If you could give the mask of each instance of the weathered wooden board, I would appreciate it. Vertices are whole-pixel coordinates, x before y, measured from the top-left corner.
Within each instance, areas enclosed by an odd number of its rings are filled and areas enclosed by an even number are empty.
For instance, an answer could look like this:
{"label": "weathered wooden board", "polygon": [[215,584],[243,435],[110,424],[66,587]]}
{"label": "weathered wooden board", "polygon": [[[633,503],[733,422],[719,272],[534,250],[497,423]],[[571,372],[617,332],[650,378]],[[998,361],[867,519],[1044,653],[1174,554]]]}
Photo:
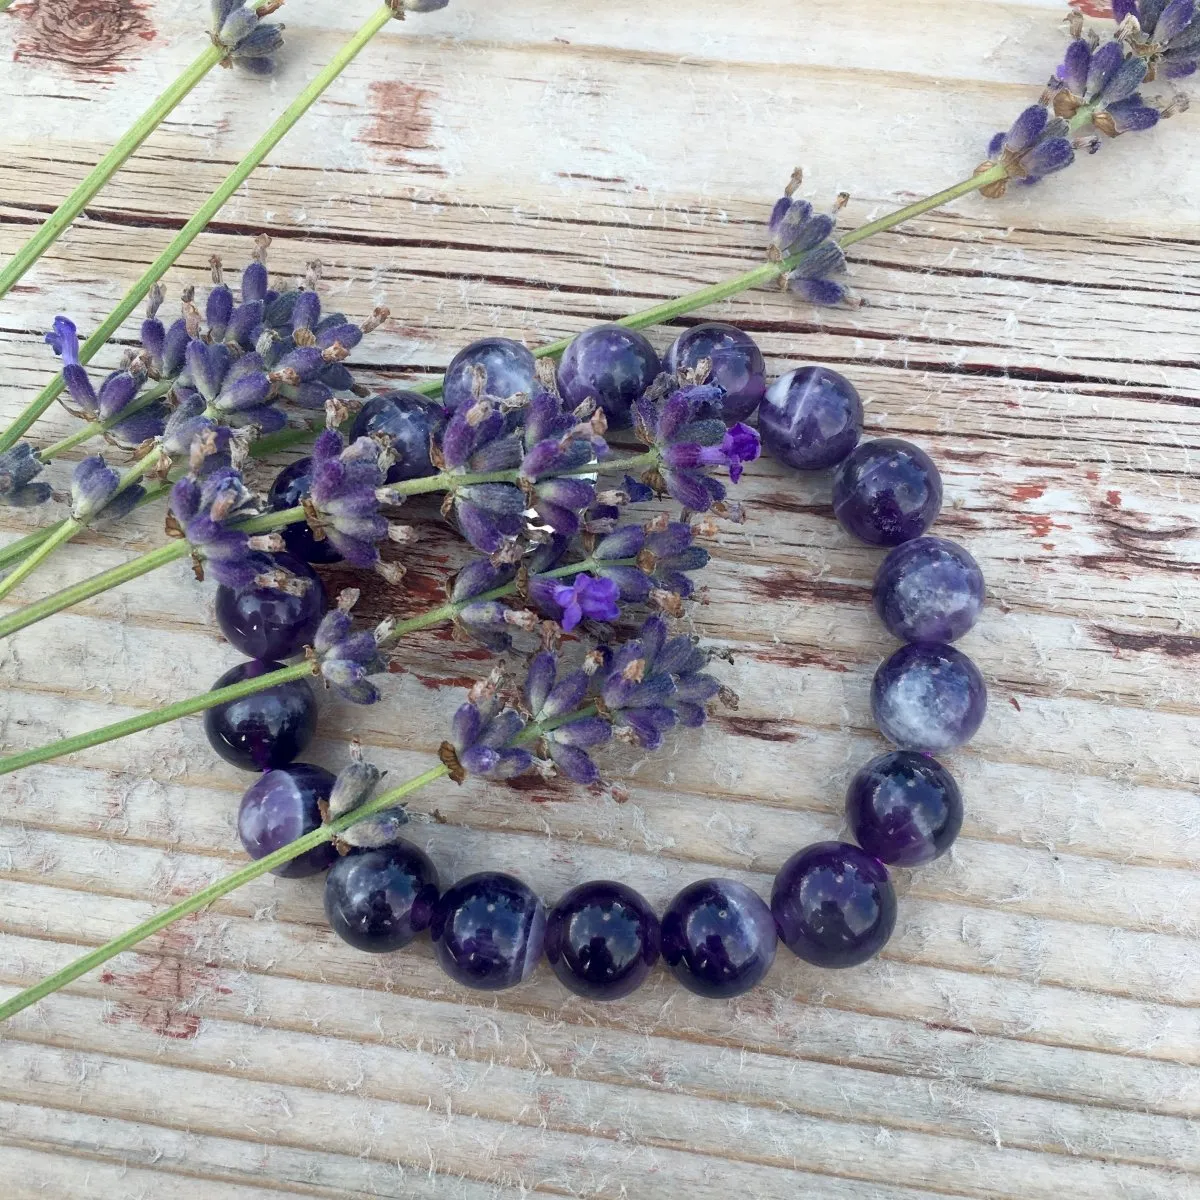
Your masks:
{"label": "weathered wooden board", "polygon": [[[15,1020],[0,1036],[0,1154],[5,1196],[249,1200],[281,1195],[439,1198],[805,1196],[834,1199],[1200,1197],[1200,266],[1200,125],[1187,115],[1146,136],[1124,137],[1043,186],[990,205],[978,198],[858,247],[853,280],[863,308],[819,313],[765,290],[720,307],[761,341],[773,371],[811,360],[845,369],[865,395],[870,430],[915,437],[944,467],[948,505],[938,529],[967,543],[987,573],[993,603],[965,644],[990,679],[993,706],[982,733],[952,764],[968,797],[967,825],[951,859],[901,877],[902,922],[881,960],[855,972],[819,973],[782,952],[764,988],[728,1005],[696,1000],[660,974],[636,996],[604,1008],[567,998],[549,973],[486,1001],[447,983],[425,945],[379,962],[349,950],[324,926],[318,882],[262,879]],[[330,292],[353,313],[386,301],[395,315],[355,356],[370,385],[435,373],[467,339],[497,330],[538,342],[721,278],[761,258],[763,214],[797,161],[819,200],[850,190],[849,224],[959,179],[1047,76],[1062,40],[1053,4],[774,0],[740,4],[454,0],[449,10],[383,32],[169,274],[171,288],[202,280],[210,253],[238,262],[259,229],[273,234],[272,265],[287,275],[320,256]],[[852,544],[831,518],[827,478],[797,478],[764,461],[747,473],[748,523],[721,531],[695,631],[734,653],[726,676],[742,707],[655,757],[615,751],[606,761],[621,792],[434,786],[415,807],[441,816],[414,828],[447,877],[491,865],[515,870],[550,898],[584,877],[626,878],[660,906],[683,881],[719,871],[762,889],[792,849],[841,829],[840,796],[853,769],[881,746],[866,708],[871,673],[890,646],[868,603],[877,554]],[[239,862],[232,820],[244,778],[215,760],[192,719],[0,780],[0,989],[29,983]],[[59,310],[92,327],[370,6],[289,0],[285,68],[268,84],[217,71],[182,106],[0,308],[0,417],[16,412],[52,370],[40,333]],[[0,259],[12,253],[143,106],[198,52],[204,6],[191,0],[21,0],[0,17]],[[0,644],[0,746],[29,747],[196,691],[237,659],[211,621],[211,592],[177,564]],[[325,702],[314,758],[335,767],[354,735],[397,777],[425,765],[479,658],[434,632],[417,638],[373,711]],[[116,530],[83,536],[23,589],[33,598],[160,542],[162,514],[149,509]],[[369,588],[369,616],[430,605],[461,551],[432,526],[402,588]],[[3,537],[24,533],[40,515],[0,510]],[[72,427],[56,410],[35,431],[48,442]]]}

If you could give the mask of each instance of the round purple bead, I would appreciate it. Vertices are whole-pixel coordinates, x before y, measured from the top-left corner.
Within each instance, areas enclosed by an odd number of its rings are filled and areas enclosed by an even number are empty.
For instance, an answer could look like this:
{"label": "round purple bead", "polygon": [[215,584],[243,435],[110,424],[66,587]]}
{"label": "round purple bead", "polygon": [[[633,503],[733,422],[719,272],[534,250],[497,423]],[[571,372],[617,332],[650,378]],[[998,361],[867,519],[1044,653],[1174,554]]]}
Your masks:
{"label": "round purple bead", "polygon": [[[243,796],[238,814],[238,833],[244,849],[253,859],[260,859],[321,826],[320,802],[328,799],[335,780],[333,775],[320,767],[304,763],[294,763],[269,771],[253,783]],[[328,868],[339,856],[333,843],[326,842],[273,869],[271,873],[284,877],[301,877],[316,874]]]}
{"label": "round purple bead", "polygon": [[476,396],[477,367],[485,371],[484,394],[495,399],[503,400],[518,394],[531,395],[536,381],[536,361],[527,347],[511,339],[500,337],[488,337],[472,342],[455,355],[444,374],[442,401],[450,411],[472,402]]}
{"label": "round purple bead", "polygon": [[745,420],[758,408],[766,390],[765,363],[761,350],[750,336],[734,326],[720,322],[706,322],[689,329],[679,336],[666,352],[663,361],[663,368],[672,373],[695,367],[704,358],[712,364],[708,381],[723,388],[722,415],[727,424]]}
{"label": "round purple bead", "polygon": [[299,594],[273,587],[253,587],[237,592],[223,584],[217,588],[215,608],[218,623],[227,640],[237,649],[251,658],[279,660],[293,656],[310,643],[327,608],[327,597],[322,583],[308,564],[290,554],[280,553],[272,556],[273,565],[308,586]]}
{"label": "round purple bead", "polygon": [[849,380],[835,371],[818,366],[796,368],[780,377],[768,388],[759,412],[759,426],[765,448],[777,460],[799,470],[816,470],[830,467],[841,461],[853,450],[861,435],[863,423],[863,409],[860,396]]}
{"label": "round purple bead", "polygon": [[833,504],[835,515],[843,528],[863,541],[875,545],[893,546],[919,536],[931,525],[941,508],[942,486],[940,474],[930,457],[917,446],[898,438],[881,438],[859,444],[837,467],[833,481]]}
{"label": "round purple bead", "polygon": [[874,719],[882,734],[901,748],[935,754],[967,743],[978,730],[987,709],[987,688],[977,667],[970,659],[952,646],[934,643],[913,643],[900,648],[878,668],[873,680],[871,700]]}
{"label": "round purple bead", "polygon": [[632,424],[632,405],[660,373],[659,357],[650,342],[640,333],[615,324],[604,324],[584,331],[571,342],[562,356],[558,371],[558,388],[568,407],[573,408],[591,399],[604,408],[610,428],[625,428]]}
{"label": "round purple bead", "polygon": [[890,551],[880,566],[875,578],[873,594],[876,609],[889,632],[906,641],[952,642],[972,628],[982,611],[986,589],[982,572],[973,557],[961,546],[941,538],[925,536],[901,544]]}
{"label": "round purple bead", "polygon": [[[317,705],[311,688],[306,680],[298,678],[207,709],[204,715],[205,732],[210,744],[219,755],[233,765],[246,770],[265,771],[290,764],[311,742],[317,724]],[[236,666],[221,676],[213,686],[214,690],[282,669],[282,664],[276,661],[254,659]]]}
{"label": "round purple bead", "polygon": [[[300,505],[311,487],[312,458],[304,457],[284,468],[276,477],[268,494],[268,503],[271,511],[280,511]],[[309,563],[326,564],[340,561],[342,557],[329,540],[315,538],[306,522],[300,521],[284,528],[281,533],[288,552]]]}
{"label": "round purple bead", "polygon": [[401,840],[380,848],[355,850],[334,862],[326,879],[324,898],[325,911],[331,927],[338,936],[357,949],[378,953],[398,950],[409,944],[423,929],[429,928],[438,896],[438,878],[436,868],[424,852],[410,843]]}
{"label": "round purple bead", "polygon": [[483,990],[497,990],[510,987],[530,977],[543,951],[546,914],[540,899],[522,881],[501,872],[485,872],[466,877],[446,890],[435,905],[431,929],[437,959],[445,972],[453,979],[466,986]]}
{"label": "round purple bead", "polygon": [[547,959],[561,982],[574,993],[592,1000],[614,1000],[630,994],[644,981],[660,954],[660,925],[653,910],[641,895],[619,882],[593,881],[577,886],[557,902],[547,918],[545,945]]}
{"label": "round purple bead", "polygon": [[391,440],[397,459],[388,470],[386,478],[389,483],[430,476],[436,472],[430,457],[431,434],[442,419],[442,411],[426,397],[412,391],[394,390],[375,397],[368,401],[358,413],[352,426],[351,439],[382,434]]}
{"label": "round purple bead", "polygon": [[773,886],[771,908],[782,942],[800,958],[823,968],[844,968],[858,965],[877,954],[893,933],[897,911],[896,897],[885,866],[853,844],[835,841],[812,844],[793,855],[780,869]]}
{"label": "round purple bead", "polygon": [[856,838],[866,852],[885,863],[909,868],[931,861],[947,851],[959,833],[963,818],[963,803],[958,785],[943,765],[928,755],[898,749],[873,758],[856,773],[848,788],[846,802],[848,820]]}
{"label": "round purple bead", "polygon": [[706,879],[688,885],[678,893],[667,908],[662,921],[662,957],[679,981],[693,993],[712,998],[726,998],[745,993],[763,978],[775,959],[777,935],[774,920],[765,902],[747,886],[727,879]]}

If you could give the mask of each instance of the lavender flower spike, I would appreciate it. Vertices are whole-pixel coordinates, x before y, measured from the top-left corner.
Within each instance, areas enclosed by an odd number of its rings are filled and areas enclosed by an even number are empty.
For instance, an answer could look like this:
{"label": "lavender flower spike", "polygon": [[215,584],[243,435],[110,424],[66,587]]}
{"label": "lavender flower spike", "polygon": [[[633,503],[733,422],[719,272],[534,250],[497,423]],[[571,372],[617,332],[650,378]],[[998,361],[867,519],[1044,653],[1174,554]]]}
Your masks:
{"label": "lavender flower spike", "polygon": [[252,74],[263,76],[272,74],[275,68],[275,57],[282,44],[282,24],[261,24],[262,18],[277,10],[284,0],[264,0],[256,5],[247,5],[241,0],[213,0],[212,39],[227,51],[226,65],[231,62]]}
{"label": "lavender flower spike", "polygon": [[19,442],[9,449],[0,453],[0,506],[17,507],[33,507],[49,499],[52,493],[51,485],[43,482],[32,482],[44,467],[30,443]]}
{"label": "lavender flower spike", "polygon": [[[335,818],[360,807],[371,798],[382,775],[379,769],[364,760],[358,742],[352,742],[350,749],[352,761],[339,773],[331,790],[328,802],[328,818]],[[341,833],[338,840],[349,846],[367,849],[393,844],[409,820],[407,809],[401,804],[359,821]]]}
{"label": "lavender flower spike", "polygon": [[[591,677],[582,669],[560,676],[556,656],[547,650],[535,656],[529,666],[524,692],[526,703],[536,722],[549,722],[579,709],[591,688]],[[565,724],[544,734],[542,739],[547,755],[561,772],[576,783],[590,785],[599,781],[599,771],[587,751],[607,742],[611,735],[610,723],[598,714]]]}
{"label": "lavender flower spike", "polygon": [[533,765],[533,756],[529,751],[512,744],[524,730],[526,722],[519,712],[504,703],[497,697],[494,682],[473,686],[466,701],[454,715],[451,740],[440,745],[439,755],[449,771],[451,778],[461,783],[469,774],[495,780],[509,779],[524,773]]}
{"label": "lavender flower spike", "polygon": [[386,663],[378,648],[391,629],[385,622],[372,633],[352,631],[350,612],[360,595],[356,589],[346,589],[339,596],[337,606],[328,612],[318,628],[314,639],[313,654],[320,676],[343,698],[357,704],[373,704],[381,697],[378,689],[368,676],[386,671]]}
{"label": "lavender flower spike", "polygon": [[835,214],[846,200],[842,195],[832,213],[815,213],[811,202],[793,197],[802,181],[802,173],[798,168],[793,174],[780,200],[776,202],[768,222],[770,241],[768,258],[773,261],[803,253],[801,261],[786,277],[786,287],[812,303],[825,306],[841,304],[847,297],[847,288],[829,277],[845,271],[846,261],[842,250],[832,238],[836,222]]}
{"label": "lavender flower spike", "polygon": [[1063,117],[1052,117],[1046,106],[1040,103],[1028,107],[1019,115],[1008,131],[995,134],[988,146],[988,161],[977,170],[983,171],[998,163],[1004,165],[1006,177],[980,188],[981,194],[989,198],[998,198],[1004,194],[1011,178],[1027,185],[1035,184],[1044,176],[1070,166],[1075,156],[1075,147],[1070,139],[1068,122]]}
{"label": "lavender flower spike", "polygon": [[116,470],[108,466],[101,455],[93,455],[83,459],[75,467],[71,482],[72,516],[78,522],[91,522],[100,514],[106,520],[115,520],[125,515],[135,507],[145,493],[141,485],[133,485],[118,493],[121,477]]}
{"label": "lavender flower spike", "polygon": [[282,549],[282,539],[276,534],[252,538],[231,526],[233,522],[258,512],[254,500],[237,470],[227,467],[214,470],[201,480],[192,475],[184,476],[172,487],[169,502],[168,534],[185,537],[193,547],[197,577],[202,579],[205,565],[217,581],[235,590],[243,590],[258,583],[270,565],[261,552]]}

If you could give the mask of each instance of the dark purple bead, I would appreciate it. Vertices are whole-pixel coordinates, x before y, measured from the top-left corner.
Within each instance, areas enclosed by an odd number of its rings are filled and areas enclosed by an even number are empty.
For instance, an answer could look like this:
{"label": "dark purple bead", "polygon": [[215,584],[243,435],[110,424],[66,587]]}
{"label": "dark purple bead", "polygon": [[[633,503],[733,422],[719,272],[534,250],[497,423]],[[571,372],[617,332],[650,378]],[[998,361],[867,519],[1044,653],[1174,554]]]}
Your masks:
{"label": "dark purple bead", "polygon": [[326,881],[324,899],[326,915],[334,932],[355,948],[369,952],[388,952],[401,949],[430,925],[439,893],[437,871],[428,856],[416,846],[402,840],[380,848],[353,851],[333,864]]}
{"label": "dark purple bead", "polygon": [[725,392],[722,402],[722,417],[729,423],[746,420],[758,408],[766,389],[765,362],[760,349],[750,336],[734,326],[720,322],[707,322],[689,329],[680,335],[668,349],[663,360],[663,368],[673,374],[685,368],[693,368],[704,358],[712,363],[708,382],[718,384]]}
{"label": "dark purple bead", "polygon": [[430,457],[431,435],[442,420],[442,410],[427,398],[415,392],[396,390],[374,397],[366,403],[356,416],[351,429],[351,440],[365,436],[384,435],[391,440],[397,458],[387,473],[387,482],[394,483],[410,479],[427,477],[436,473]]}
{"label": "dark purple bead", "polygon": [[[267,496],[271,511],[280,511],[298,506],[308,492],[311,484],[312,458],[305,457],[287,466],[276,477]],[[310,563],[325,564],[341,561],[341,556],[328,539],[317,540],[306,522],[298,522],[284,528],[281,532],[287,549],[291,554]]]}
{"label": "dark purple bead", "polygon": [[322,583],[307,563],[289,554],[281,553],[271,556],[275,566],[308,585],[301,595],[272,587],[254,587],[238,592],[224,585],[218,587],[216,597],[216,617],[222,631],[233,647],[252,658],[283,660],[298,653],[311,641],[327,607],[327,597]]}
{"label": "dark purple bead", "polygon": [[536,382],[536,364],[533,354],[521,343],[502,337],[487,337],[471,343],[460,351],[451,361],[444,376],[442,401],[448,409],[453,410],[474,400],[477,374],[475,367],[482,367],[487,374],[483,393],[495,399],[506,399],[518,394],[531,395]]}
{"label": "dark purple bead", "polygon": [[967,743],[978,729],[987,710],[987,687],[977,667],[970,659],[952,646],[934,643],[913,643],[900,648],[878,668],[873,680],[871,702],[875,722],[884,736],[901,748],[935,754]]}
{"label": "dark purple bead", "polygon": [[[328,799],[335,780],[333,775],[320,767],[304,763],[293,763],[263,774],[244,794],[238,813],[238,834],[244,848],[253,859],[260,859],[318,828],[322,823],[319,802]],[[316,874],[328,868],[339,856],[332,842],[326,842],[271,870],[273,874],[285,877],[300,877]]]}
{"label": "dark purple bead", "polygon": [[909,442],[895,438],[882,438],[859,444],[839,465],[833,478],[833,505],[835,514],[844,529],[865,542],[875,545],[893,546],[919,536],[931,525],[942,506],[942,481],[936,466],[924,451]]}
{"label": "dark purple bead", "polygon": [[660,926],[655,914],[643,896],[619,882],[593,881],[578,886],[561,898],[548,915],[545,938],[546,956],[559,979],[571,992],[592,1000],[614,1000],[630,994],[644,981],[660,954]]}
{"label": "dark purple bead", "polygon": [[483,990],[497,990],[510,987],[530,977],[543,951],[546,914],[541,901],[526,885],[512,876],[497,872],[485,872],[466,877],[445,891],[436,904],[431,929],[437,959],[445,972],[453,979],[466,986]]}
{"label": "dark purple bead", "polygon": [[[301,679],[282,683],[206,710],[204,716],[205,731],[211,746],[228,762],[244,770],[263,771],[283,766],[293,761],[311,742],[317,723],[316,701],[308,681]],[[276,661],[254,659],[236,666],[220,677],[213,686],[214,690],[281,669],[283,665]]]}
{"label": "dark purple bead", "polygon": [[848,787],[846,802],[847,816],[855,837],[866,852],[888,864],[910,867],[929,862],[946,852],[958,835],[964,817],[960,789],[949,772],[936,759],[920,753],[898,749],[873,758],[858,771]]}
{"label": "dark purple bead", "polygon": [[678,893],[667,908],[662,921],[662,950],[664,961],[683,985],[696,994],[712,998],[726,998],[745,993],[764,977],[775,958],[777,937],[774,920],[764,900],[743,884],[725,879],[706,879],[688,885]]}
{"label": "dark purple bead", "polygon": [[858,847],[845,842],[828,841],[810,845],[792,856],[780,869],[773,886],[771,908],[782,941],[795,955],[819,967],[844,968],[857,965],[876,955],[893,933],[897,911],[895,892],[884,865]]}
{"label": "dark purple bead", "polygon": [[574,408],[588,400],[596,401],[604,410],[610,427],[616,429],[626,428],[632,424],[632,405],[660,373],[659,357],[650,342],[640,333],[615,324],[604,324],[584,331],[571,342],[562,356],[558,371],[559,391],[569,407]]}
{"label": "dark purple bead", "polygon": [[799,470],[815,470],[831,467],[842,461],[855,447],[862,433],[863,409],[859,394],[850,382],[837,372],[818,365],[795,369],[783,375],[768,388],[759,412],[759,428],[766,451],[779,461]]}
{"label": "dark purple bead", "polygon": [[901,544],[889,552],[876,573],[873,594],[876,609],[889,632],[906,641],[953,642],[973,627],[983,608],[986,588],[982,572],[973,557],[962,547],[947,540],[926,535]]}

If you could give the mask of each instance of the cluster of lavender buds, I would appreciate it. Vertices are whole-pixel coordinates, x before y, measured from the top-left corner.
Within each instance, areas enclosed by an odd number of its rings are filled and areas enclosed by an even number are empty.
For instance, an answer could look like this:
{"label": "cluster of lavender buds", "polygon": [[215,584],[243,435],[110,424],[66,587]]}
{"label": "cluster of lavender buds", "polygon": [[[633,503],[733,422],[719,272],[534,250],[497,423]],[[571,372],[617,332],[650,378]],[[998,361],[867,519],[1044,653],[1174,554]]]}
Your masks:
{"label": "cluster of lavender buds", "polygon": [[9,449],[0,453],[0,505],[15,507],[30,507],[38,505],[49,499],[53,488],[47,483],[36,480],[44,465],[29,443],[19,442]]}
{"label": "cluster of lavender buds", "polygon": [[1200,22],[1194,0],[1173,0],[1165,6],[1158,0],[1114,0],[1113,14],[1118,23],[1110,40],[1104,42],[1094,29],[1085,29],[1082,15],[1073,12],[1069,22],[1072,39],[1061,62],[1038,103],[1022,111],[1009,130],[995,134],[988,146],[988,160],[978,168],[981,173],[1001,164],[1006,174],[980,190],[986,198],[1002,197],[1010,180],[1028,186],[1072,164],[1079,149],[1095,153],[1102,145],[1097,133],[1110,137],[1151,129],[1159,120],[1187,108],[1187,97],[1176,94],[1164,100],[1146,100],[1139,89],[1159,76],[1170,80],[1194,73],[1200,53]]}
{"label": "cluster of lavender buds", "polygon": [[782,196],[775,204],[767,224],[770,237],[768,256],[774,262],[803,252],[805,258],[783,279],[787,288],[813,304],[836,305],[845,302],[848,293],[845,285],[831,277],[844,273],[847,263],[843,251],[832,238],[837,210],[845,204],[846,196],[840,195],[832,213],[817,213],[810,202],[793,196],[803,180],[802,170],[796,168]]}
{"label": "cluster of lavender buds", "polygon": [[459,782],[472,775],[495,780],[509,779],[534,770],[551,775],[556,769],[579,784],[597,783],[600,774],[588,751],[608,741],[613,732],[648,750],[660,748],[664,733],[678,722],[693,728],[705,723],[706,703],[718,695],[721,685],[702,670],[708,659],[689,636],[668,637],[664,618],[654,614],[646,620],[637,637],[613,649],[601,646],[588,652],[581,667],[564,672],[555,653],[543,650],[532,658],[520,697],[507,693],[496,675],[476,686],[454,716],[452,736],[438,751],[452,778]]}
{"label": "cluster of lavender buds", "polygon": [[146,491],[138,484],[121,489],[121,475],[113,468],[109,467],[102,455],[93,455],[80,460],[73,472],[71,486],[71,515],[76,521],[88,522],[101,512],[105,521],[115,520],[125,515],[137,505]]}
{"label": "cluster of lavender buds", "polygon": [[274,73],[275,57],[282,45],[283,24],[264,23],[263,19],[282,6],[283,0],[264,0],[256,5],[245,4],[243,0],[213,0],[211,34],[213,42],[226,51],[221,65],[234,65],[254,75],[268,76]]}
{"label": "cluster of lavender buds", "polygon": [[360,595],[356,589],[345,589],[339,597],[337,606],[324,616],[314,639],[313,656],[323,681],[345,699],[357,704],[373,704],[379,700],[379,691],[367,676],[386,671],[386,664],[378,648],[390,630],[390,623],[384,622],[373,632],[353,632],[350,613]]}

